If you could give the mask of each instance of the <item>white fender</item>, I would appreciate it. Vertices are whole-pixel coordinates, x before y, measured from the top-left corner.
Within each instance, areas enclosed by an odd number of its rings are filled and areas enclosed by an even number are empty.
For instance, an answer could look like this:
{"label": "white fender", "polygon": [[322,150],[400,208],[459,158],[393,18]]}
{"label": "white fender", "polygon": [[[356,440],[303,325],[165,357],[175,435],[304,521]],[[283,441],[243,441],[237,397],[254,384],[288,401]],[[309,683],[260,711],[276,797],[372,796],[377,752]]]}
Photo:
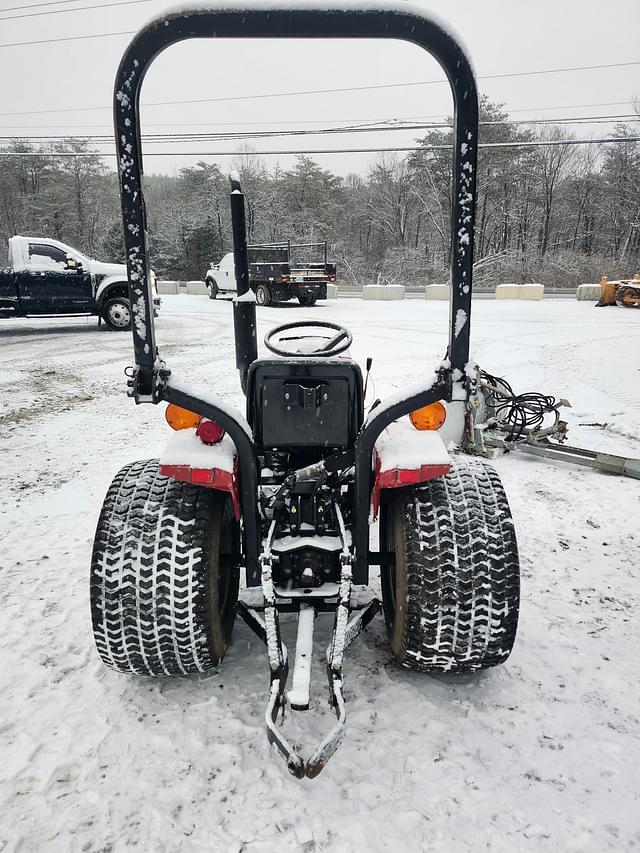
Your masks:
{"label": "white fender", "polygon": [[123,285],[128,288],[128,280],[125,272],[124,277],[122,273],[114,275],[108,276],[100,282],[95,295],[95,299],[96,303],[100,303],[106,290],[115,284]]}

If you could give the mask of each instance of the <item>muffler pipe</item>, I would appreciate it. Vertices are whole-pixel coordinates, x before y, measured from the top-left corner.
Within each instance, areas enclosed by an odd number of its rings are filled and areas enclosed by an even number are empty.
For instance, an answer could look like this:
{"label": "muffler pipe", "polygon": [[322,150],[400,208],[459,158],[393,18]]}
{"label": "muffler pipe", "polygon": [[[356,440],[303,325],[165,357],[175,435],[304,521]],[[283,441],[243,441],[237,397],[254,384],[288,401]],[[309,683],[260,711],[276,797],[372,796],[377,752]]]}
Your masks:
{"label": "muffler pipe", "polygon": [[255,298],[249,283],[249,276],[244,198],[238,173],[234,171],[230,174],[231,190],[230,198],[233,242],[234,265],[237,294],[233,302],[233,313],[236,365],[240,373],[240,379],[243,392],[246,392],[248,370],[253,361],[257,359],[256,315]]}

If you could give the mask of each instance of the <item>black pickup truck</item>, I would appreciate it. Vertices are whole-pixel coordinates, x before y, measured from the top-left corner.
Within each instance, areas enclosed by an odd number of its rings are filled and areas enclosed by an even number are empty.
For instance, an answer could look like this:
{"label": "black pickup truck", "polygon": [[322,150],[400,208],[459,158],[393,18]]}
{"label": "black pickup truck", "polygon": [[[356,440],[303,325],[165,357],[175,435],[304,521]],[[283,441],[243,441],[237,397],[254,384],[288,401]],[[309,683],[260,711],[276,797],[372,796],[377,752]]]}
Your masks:
{"label": "black pickup truck", "polygon": [[[255,294],[257,305],[265,305],[297,298],[301,305],[312,306],[319,299],[327,299],[327,283],[336,283],[336,264],[327,261],[327,242],[294,244],[287,242],[248,245],[247,249],[248,255],[250,285]],[[215,299],[218,293],[234,293],[236,288],[233,253],[229,253],[222,258],[219,264],[213,264],[204,276],[210,298]]]}
{"label": "black pickup truck", "polygon": [[[112,330],[128,330],[131,325],[127,272],[125,265],[99,262],[56,240],[45,238],[15,236],[9,239],[9,268],[0,271],[0,316],[97,315]],[[154,307],[159,308],[160,300],[154,292]]]}

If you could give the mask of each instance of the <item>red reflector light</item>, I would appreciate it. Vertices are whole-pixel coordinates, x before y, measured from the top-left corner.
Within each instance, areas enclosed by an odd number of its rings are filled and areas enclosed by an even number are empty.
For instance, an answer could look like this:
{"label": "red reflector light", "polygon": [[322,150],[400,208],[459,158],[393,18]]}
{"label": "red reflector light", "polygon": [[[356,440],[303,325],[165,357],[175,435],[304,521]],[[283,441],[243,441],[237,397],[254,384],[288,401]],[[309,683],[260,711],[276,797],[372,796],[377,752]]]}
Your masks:
{"label": "red reflector light", "polygon": [[208,445],[218,444],[224,436],[225,432],[223,428],[216,422],[211,420],[202,420],[197,428],[196,433],[202,441],[204,443]]}

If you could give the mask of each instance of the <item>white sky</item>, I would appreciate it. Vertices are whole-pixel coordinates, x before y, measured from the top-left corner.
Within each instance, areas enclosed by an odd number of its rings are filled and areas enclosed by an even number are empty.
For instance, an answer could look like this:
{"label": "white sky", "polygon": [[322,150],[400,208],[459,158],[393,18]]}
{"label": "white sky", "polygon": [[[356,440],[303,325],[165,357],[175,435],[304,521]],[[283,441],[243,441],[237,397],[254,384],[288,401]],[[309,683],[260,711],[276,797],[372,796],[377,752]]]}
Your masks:
{"label": "white sky", "polygon": [[[0,132],[4,135],[111,134],[111,103],[113,82],[119,59],[130,37],[104,34],[136,30],[150,17],[173,4],[159,0],[145,0],[102,9],[78,10],[115,0],[80,0],[33,7],[44,0],[1,0],[0,5],[0,79],[3,83],[0,111]],[[143,87],[143,103],[184,99],[223,98],[270,93],[442,79],[440,68],[420,49],[404,43],[379,42],[209,41],[183,43],[168,50],[153,64]],[[479,77],[511,72],[635,61],[639,62],[640,0],[534,0],[431,0],[423,3],[455,27],[467,45]],[[444,84],[353,92],[146,107],[143,111],[144,130],[157,133],[297,128],[315,128],[397,118],[442,118],[452,110],[448,87]],[[631,98],[640,95],[640,68],[640,64],[617,68],[479,81],[479,89],[513,110],[513,118],[563,118],[631,113]],[[420,132],[399,131],[388,133],[297,137],[250,141],[255,150],[411,145]],[[145,172],[173,172],[202,158],[228,166],[230,158],[187,156],[186,151],[239,150],[240,142],[146,145],[145,152],[166,150],[186,152],[179,157],[148,157]],[[320,164],[338,173],[365,172],[375,154],[312,155]],[[97,38],[48,44],[8,47],[9,43],[68,37],[95,33]],[[612,124],[567,127],[581,137],[607,135]],[[296,158],[265,156],[266,165],[289,167]]]}

